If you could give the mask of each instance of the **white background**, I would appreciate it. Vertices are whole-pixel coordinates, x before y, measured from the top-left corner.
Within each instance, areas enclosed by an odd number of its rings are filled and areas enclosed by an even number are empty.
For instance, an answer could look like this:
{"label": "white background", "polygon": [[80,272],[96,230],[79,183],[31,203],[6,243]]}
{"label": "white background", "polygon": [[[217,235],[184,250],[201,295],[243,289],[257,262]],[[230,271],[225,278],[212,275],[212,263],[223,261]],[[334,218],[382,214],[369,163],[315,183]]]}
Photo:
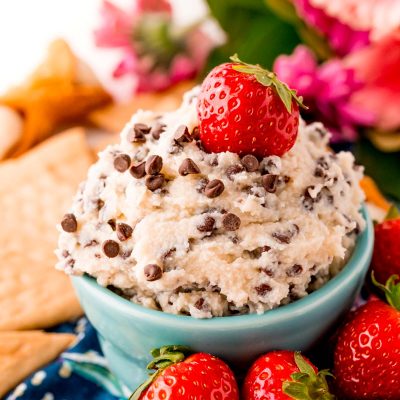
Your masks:
{"label": "white background", "polygon": [[[56,37],[63,37],[67,39],[77,54],[86,60],[95,70],[100,79],[106,84],[112,70],[118,59],[118,50],[97,49],[93,43],[93,29],[98,25],[99,11],[101,0],[0,0],[0,93],[4,92],[8,87],[21,81],[40,61],[44,55],[47,44]],[[176,12],[176,19],[181,23],[188,23],[206,13],[206,8],[202,0],[170,0]],[[112,1],[126,7],[131,5],[133,0],[114,0]]]}

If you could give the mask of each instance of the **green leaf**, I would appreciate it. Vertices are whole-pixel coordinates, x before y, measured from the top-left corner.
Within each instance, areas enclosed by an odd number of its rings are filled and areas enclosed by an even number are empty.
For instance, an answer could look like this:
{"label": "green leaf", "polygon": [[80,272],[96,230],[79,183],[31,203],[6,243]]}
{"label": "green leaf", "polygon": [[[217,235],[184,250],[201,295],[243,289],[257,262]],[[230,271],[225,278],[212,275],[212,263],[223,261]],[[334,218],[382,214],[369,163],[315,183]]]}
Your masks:
{"label": "green leaf", "polygon": [[385,217],[385,221],[388,220],[397,219],[400,217],[400,213],[398,208],[394,203],[390,208],[388,212]]}
{"label": "green leaf", "polygon": [[295,360],[295,362],[300,371],[301,372],[310,376],[315,376],[316,374],[314,370],[310,364],[303,358],[300,352],[295,352],[294,358]]}
{"label": "green leaf", "polygon": [[365,166],[365,173],[374,179],[381,190],[387,195],[392,196],[398,200],[400,200],[400,181],[399,177],[400,165],[400,152],[394,153],[384,153],[378,150],[366,139],[361,139],[355,146],[354,152],[358,163]]}
{"label": "green leaf", "polygon": [[205,72],[213,67],[226,61],[231,54],[238,53],[245,59],[252,63],[259,63],[271,69],[276,57],[283,53],[290,54],[296,46],[300,42],[300,38],[295,29],[290,23],[284,21],[268,8],[263,0],[207,0],[208,4],[213,15],[227,34],[227,43],[213,52],[206,67]]}
{"label": "green leaf", "polygon": [[279,96],[284,104],[288,112],[291,113],[292,103],[292,97],[291,92],[286,89],[288,88],[281,84],[277,84],[275,85],[274,85],[277,91]]}
{"label": "green leaf", "polygon": [[306,386],[302,383],[294,382],[284,382],[282,388],[284,393],[290,397],[297,400],[309,400],[311,399],[308,394],[308,390]]}
{"label": "green leaf", "polygon": [[374,274],[373,270],[371,274],[371,279],[373,284],[384,292],[388,304],[400,312],[400,283],[396,283],[400,280],[398,275],[393,275],[386,281],[385,285],[378,282],[377,281]]}

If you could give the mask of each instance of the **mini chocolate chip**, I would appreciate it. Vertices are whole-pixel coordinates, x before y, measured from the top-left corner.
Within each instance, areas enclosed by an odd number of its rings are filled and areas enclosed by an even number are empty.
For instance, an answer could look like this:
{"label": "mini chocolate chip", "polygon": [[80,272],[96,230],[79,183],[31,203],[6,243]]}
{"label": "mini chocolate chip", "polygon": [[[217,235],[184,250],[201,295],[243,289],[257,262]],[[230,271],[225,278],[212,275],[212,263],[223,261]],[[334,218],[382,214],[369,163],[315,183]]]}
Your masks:
{"label": "mini chocolate chip", "polygon": [[65,250],[63,250],[62,253],[62,257],[66,258],[70,255],[69,251]]}
{"label": "mini chocolate chip", "polygon": [[229,231],[233,231],[238,230],[241,224],[241,222],[240,218],[236,215],[232,213],[228,213],[226,214],[225,214],[222,220],[222,223],[225,229]]}
{"label": "mini chocolate chip", "polygon": [[146,140],[145,135],[149,133],[151,128],[146,125],[141,123],[136,123],[133,127],[128,136],[128,140],[131,142],[145,142]]}
{"label": "mini chocolate chip", "polygon": [[267,268],[261,268],[261,272],[265,274],[270,277],[273,277],[274,276],[274,272],[271,269]]}
{"label": "mini chocolate chip", "polygon": [[197,229],[201,232],[209,232],[213,231],[215,224],[215,219],[210,216],[207,215],[201,224],[197,226]]}
{"label": "mini chocolate chip", "polygon": [[322,196],[326,198],[326,199],[329,204],[333,204],[334,200],[334,197],[332,193],[328,187],[323,187],[320,192]]}
{"label": "mini chocolate chip", "polygon": [[165,180],[164,176],[161,174],[157,175],[152,175],[147,177],[145,181],[145,184],[147,188],[151,191],[154,191],[161,188],[164,184]]}
{"label": "mini chocolate chip", "polygon": [[94,239],[92,240],[91,240],[84,245],[84,248],[91,247],[97,245],[98,245],[98,241]]}
{"label": "mini chocolate chip", "polygon": [[240,164],[236,164],[227,168],[226,172],[226,176],[232,181],[234,180],[234,175],[244,171],[246,169]]}
{"label": "mini chocolate chip", "polygon": [[258,295],[263,296],[267,293],[271,291],[272,290],[271,286],[265,283],[264,283],[256,287],[255,288],[255,289]]}
{"label": "mini chocolate chip", "polygon": [[144,274],[146,278],[147,281],[154,281],[159,280],[162,276],[162,270],[158,265],[154,264],[149,264],[144,267]]}
{"label": "mini chocolate chip", "polygon": [[119,249],[119,245],[116,241],[112,240],[106,240],[103,244],[103,251],[106,256],[110,258],[114,258],[114,257],[118,256],[120,248]]}
{"label": "mini chocolate chip", "polygon": [[159,140],[159,139],[161,135],[165,130],[165,125],[161,123],[157,123],[151,128],[151,132],[152,136],[155,140]]}
{"label": "mini chocolate chip", "polygon": [[329,169],[329,165],[325,157],[323,156],[322,156],[318,158],[316,162],[318,164],[316,165],[322,168],[322,169],[327,170]]}
{"label": "mini chocolate chip", "polygon": [[152,155],[150,156],[149,156],[145,164],[145,172],[149,175],[157,175],[161,170],[163,166],[163,161],[161,157],[157,155]]}
{"label": "mini chocolate chip", "polygon": [[196,143],[196,147],[197,145],[198,149],[204,152],[205,152],[205,149],[202,141],[201,140],[197,140]]}
{"label": "mini chocolate chip", "polygon": [[176,248],[174,247],[172,248],[171,248],[167,251],[164,253],[163,252],[162,258],[164,261],[169,260],[167,259],[172,258],[173,254],[176,252]]}
{"label": "mini chocolate chip", "polygon": [[200,138],[200,131],[199,127],[195,127],[192,131],[191,136],[192,136],[194,140],[199,140]]}
{"label": "mini chocolate chip", "polygon": [[120,241],[124,241],[128,239],[132,236],[133,230],[131,226],[125,223],[118,223],[116,227],[116,230],[117,236]]}
{"label": "mini chocolate chip", "polygon": [[185,158],[187,159],[184,159],[178,170],[179,174],[183,176],[185,176],[189,174],[196,174],[200,173],[200,169],[199,168],[194,161],[189,158]]}
{"label": "mini chocolate chip", "polygon": [[114,168],[121,173],[126,171],[130,166],[131,162],[131,158],[126,154],[119,154],[114,160]]}
{"label": "mini chocolate chip", "polygon": [[293,236],[289,231],[287,232],[276,232],[272,233],[272,237],[275,239],[280,243],[284,244],[288,244],[290,243]]}
{"label": "mini chocolate chip", "polygon": [[122,259],[126,259],[130,257],[131,255],[133,250],[131,249],[128,249],[120,251],[120,255]]}
{"label": "mini chocolate chip", "polygon": [[132,165],[130,169],[130,172],[133,177],[137,179],[141,179],[142,178],[146,175],[145,166],[146,162],[142,162],[136,165]]}
{"label": "mini chocolate chip", "polygon": [[254,172],[258,171],[259,167],[259,162],[255,156],[251,155],[245,155],[241,160],[242,165],[244,166],[247,172]]}
{"label": "mini chocolate chip", "polygon": [[69,214],[65,214],[61,222],[61,226],[64,231],[70,233],[76,232],[77,230],[77,221],[75,215],[71,213],[67,213]]}
{"label": "mini chocolate chip", "polygon": [[252,259],[257,259],[261,257],[262,253],[267,252],[271,249],[269,246],[262,246],[250,251],[248,251],[248,253]]}
{"label": "mini chocolate chip", "polygon": [[116,229],[116,221],[115,219],[111,219],[106,222],[109,224],[113,231],[117,230]]}
{"label": "mini chocolate chip", "polygon": [[101,258],[101,254],[97,253],[96,252],[94,256],[96,256],[94,257],[100,259]]}
{"label": "mini chocolate chip", "polygon": [[317,131],[315,132],[318,132],[322,139],[325,135],[326,137],[327,131],[325,128],[318,127],[314,129]]}
{"label": "mini chocolate chip", "polygon": [[211,181],[205,186],[204,192],[205,194],[208,198],[215,198],[221,195],[225,188],[223,183],[221,180],[215,179]]}
{"label": "mini chocolate chip", "polygon": [[275,193],[276,191],[278,180],[278,175],[271,174],[267,174],[262,176],[262,185],[267,192],[271,193]]}
{"label": "mini chocolate chip", "polygon": [[201,298],[199,299],[195,302],[194,307],[198,309],[199,310],[207,310],[208,308],[206,303],[205,302],[204,298]]}
{"label": "mini chocolate chip", "polygon": [[315,168],[314,172],[314,176],[317,177],[325,177],[326,175],[323,169],[319,166]]}
{"label": "mini chocolate chip", "polygon": [[97,199],[97,201],[96,206],[98,211],[99,211],[103,208],[104,204],[105,204],[103,200],[99,199]]}
{"label": "mini chocolate chip", "polygon": [[286,273],[287,276],[289,277],[293,277],[300,274],[303,271],[303,267],[302,266],[298,264],[294,264]]}
{"label": "mini chocolate chip", "polygon": [[216,155],[209,161],[209,165],[212,166],[218,166],[219,162],[218,161],[218,156]]}
{"label": "mini chocolate chip", "polygon": [[260,172],[262,175],[269,174],[277,170],[278,168],[278,166],[274,160],[270,158],[265,158],[260,164]]}
{"label": "mini chocolate chip", "polygon": [[193,139],[188,130],[187,126],[183,125],[182,125],[177,128],[177,129],[174,136],[174,139],[178,144],[187,143],[191,142]]}

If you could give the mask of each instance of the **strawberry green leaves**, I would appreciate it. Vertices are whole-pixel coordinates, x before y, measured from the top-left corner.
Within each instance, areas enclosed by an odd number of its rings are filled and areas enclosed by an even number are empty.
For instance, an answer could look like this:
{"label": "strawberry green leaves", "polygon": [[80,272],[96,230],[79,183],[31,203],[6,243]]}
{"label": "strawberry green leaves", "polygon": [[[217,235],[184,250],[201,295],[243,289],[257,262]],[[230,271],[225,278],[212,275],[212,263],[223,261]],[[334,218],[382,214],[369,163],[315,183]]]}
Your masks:
{"label": "strawberry green leaves", "polygon": [[254,75],[257,81],[264,86],[268,87],[270,86],[274,87],[285,107],[289,113],[291,113],[292,107],[292,100],[296,101],[300,107],[307,109],[307,107],[303,104],[303,100],[301,96],[297,96],[297,94],[295,90],[289,88],[284,82],[280,81],[275,73],[267,70],[263,68],[259,65],[254,65],[246,63],[240,60],[237,54],[236,54],[232,56],[231,55],[230,60],[237,64],[232,67],[236,71],[248,74]]}
{"label": "strawberry green leaves", "polygon": [[387,300],[388,304],[394,308],[398,311],[400,311],[400,284],[398,275],[392,275],[387,281],[385,285],[379,283],[375,278],[373,270],[371,274],[371,279],[374,285],[383,291]]}
{"label": "strawberry green leaves", "polygon": [[282,387],[283,392],[293,399],[300,400],[311,400],[315,399],[324,400],[334,400],[335,396],[331,394],[326,380],[326,376],[333,376],[329,371],[323,370],[317,373],[315,371],[309,363],[303,358],[299,352],[296,352],[294,356],[296,364],[300,372],[296,372],[291,375],[292,381],[284,381]]}
{"label": "strawberry green leaves", "polygon": [[400,214],[399,210],[397,206],[393,204],[388,211],[385,217],[385,221],[389,220],[396,219],[400,218]]}

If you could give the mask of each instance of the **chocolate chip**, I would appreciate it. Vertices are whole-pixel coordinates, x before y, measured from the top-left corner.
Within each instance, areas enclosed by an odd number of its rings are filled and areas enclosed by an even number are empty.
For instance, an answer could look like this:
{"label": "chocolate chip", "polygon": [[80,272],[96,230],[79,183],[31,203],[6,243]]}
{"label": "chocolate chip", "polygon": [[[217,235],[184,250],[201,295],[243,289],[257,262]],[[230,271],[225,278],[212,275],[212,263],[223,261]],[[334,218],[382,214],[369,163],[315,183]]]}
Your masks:
{"label": "chocolate chip", "polygon": [[77,230],[77,221],[75,215],[71,213],[67,213],[69,214],[65,214],[61,222],[61,226],[64,231],[70,233],[76,232]]}
{"label": "chocolate chip", "polygon": [[210,216],[207,215],[201,224],[197,226],[197,229],[201,232],[209,232],[213,231],[215,224],[215,219]]}
{"label": "chocolate chip", "polygon": [[142,123],[138,123],[134,125],[132,129],[128,135],[128,140],[131,142],[145,142],[146,140],[145,135],[149,133],[150,131],[150,127]]}
{"label": "chocolate chip", "polygon": [[236,215],[232,213],[228,213],[226,214],[225,214],[222,220],[222,223],[225,229],[229,231],[234,231],[240,228],[241,222],[240,218]]}
{"label": "chocolate chip", "polygon": [[280,243],[284,244],[288,244],[292,241],[291,240],[295,234],[295,232],[289,230],[285,232],[276,232],[272,233],[272,237],[277,241]]}
{"label": "chocolate chip", "polygon": [[130,257],[131,255],[133,250],[131,249],[128,249],[120,251],[120,255],[122,259],[126,259]]}
{"label": "chocolate chip", "polygon": [[98,245],[98,241],[94,239],[92,240],[91,240],[84,245],[84,248],[90,247]]}
{"label": "chocolate chip", "polygon": [[218,166],[219,162],[218,161],[218,156],[216,155],[209,161],[209,165],[212,166]]}
{"label": "chocolate chip", "polygon": [[267,252],[271,249],[269,246],[262,246],[250,251],[248,251],[250,258],[254,259],[258,259],[261,257],[262,253]]}
{"label": "chocolate chip", "polygon": [[161,123],[156,123],[151,129],[151,133],[152,137],[156,140],[160,140],[159,139],[161,135],[165,130],[165,125]]}
{"label": "chocolate chip", "polygon": [[278,175],[271,174],[267,174],[262,176],[262,185],[267,192],[271,193],[275,193],[276,191],[278,180]]}
{"label": "chocolate chip", "polygon": [[130,166],[131,162],[131,158],[126,154],[119,154],[114,160],[114,168],[121,173],[126,171]]}
{"label": "chocolate chip", "polygon": [[199,127],[196,127],[192,130],[191,135],[192,136],[194,140],[199,140],[200,138],[200,131]]}
{"label": "chocolate chip", "polygon": [[267,268],[261,268],[261,272],[265,274],[270,277],[273,277],[274,276],[274,272],[271,269]]}
{"label": "chocolate chip", "polygon": [[244,166],[247,172],[254,172],[258,171],[259,167],[259,162],[255,156],[251,155],[245,155],[241,160],[242,165]]}
{"label": "chocolate chip", "polygon": [[124,241],[128,239],[132,236],[133,230],[131,226],[125,223],[118,223],[116,227],[116,230],[117,236],[120,241]]}
{"label": "chocolate chip", "polygon": [[146,187],[151,191],[156,191],[156,190],[161,188],[164,184],[165,180],[164,176],[161,174],[157,175],[153,175],[149,176],[146,178],[145,183]]}
{"label": "chocolate chip", "polygon": [[143,178],[146,174],[145,167],[146,162],[144,162],[139,163],[139,164],[131,166],[130,171],[131,174],[134,178],[139,179]]}
{"label": "chocolate chip", "polygon": [[149,156],[145,164],[145,172],[149,175],[157,175],[161,170],[163,166],[163,161],[161,157],[157,155],[152,155],[150,156]]}
{"label": "chocolate chip", "polygon": [[199,310],[208,310],[208,307],[204,299],[205,298],[201,298],[199,299],[195,302],[194,307],[198,309]]}
{"label": "chocolate chip", "polygon": [[200,169],[199,168],[195,163],[194,161],[189,158],[185,158],[180,166],[178,171],[180,175],[185,176],[189,174],[196,174],[200,173]]}
{"label": "chocolate chip", "polygon": [[105,204],[103,200],[99,199],[97,199],[96,206],[98,211],[99,211],[103,208],[104,204]]}
{"label": "chocolate chip", "polygon": [[116,241],[112,240],[106,240],[103,244],[103,251],[106,256],[110,258],[114,258],[114,257],[118,256],[120,248],[119,249],[119,245]]}
{"label": "chocolate chip", "polygon": [[289,277],[293,277],[297,275],[301,274],[302,270],[303,272],[303,268],[302,266],[298,264],[294,264],[286,273],[287,276]]}
{"label": "chocolate chip", "polygon": [[107,222],[114,232],[116,229],[116,221],[115,219],[111,219],[107,221]]}
{"label": "chocolate chip", "polygon": [[232,181],[234,180],[234,175],[244,171],[246,169],[240,164],[236,164],[227,168],[226,172],[226,176]]}
{"label": "chocolate chip", "polygon": [[191,142],[193,139],[188,130],[187,126],[183,125],[179,126],[175,133],[174,138],[174,139],[178,144],[187,143]]}
{"label": "chocolate chip", "polygon": [[200,179],[196,186],[196,188],[197,192],[202,193],[204,192],[206,186],[209,182],[210,181],[206,178],[201,178],[203,179]]}
{"label": "chocolate chip", "polygon": [[172,248],[169,249],[169,250],[164,253],[163,252],[162,258],[165,262],[166,261],[171,258],[172,258],[174,253],[176,252],[176,248],[174,247]]}
{"label": "chocolate chip", "polygon": [[303,205],[306,210],[311,211],[312,211],[314,207],[314,203],[319,202],[321,199],[321,192],[320,192],[314,197],[311,196],[310,191],[312,191],[316,188],[313,186],[308,186],[305,190],[304,192]]}
{"label": "chocolate chip", "polygon": [[272,290],[271,286],[265,283],[264,283],[256,287],[255,288],[255,289],[258,295],[263,296]]}
{"label": "chocolate chip", "polygon": [[221,180],[215,179],[211,181],[205,186],[204,192],[205,194],[208,198],[215,198],[221,195],[225,188],[223,183]]}
{"label": "chocolate chip", "polygon": [[162,276],[162,270],[158,265],[154,264],[149,264],[144,267],[144,274],[146,278],[147,281],[154,281],[159,280]]}
{"label": "chocolate chip", "polygon": [[260,164],[260,172],[262,175],[274,173],[278,172],[279,168],[277,164],[274,159],[269,158],[265,158]]}
{"label": "chocolate chip", "polygon": [[326,199],[329,204],[333,204],[334,200],[334,197],[332,193],[328,187],[323,187],[320,192],[322,196]]}
{"label": "chocolate chip", "polygon": [[62,257],[66,258],[70,256],[70,255],[69,251],[65,250],[63,250],[62,253]]}

